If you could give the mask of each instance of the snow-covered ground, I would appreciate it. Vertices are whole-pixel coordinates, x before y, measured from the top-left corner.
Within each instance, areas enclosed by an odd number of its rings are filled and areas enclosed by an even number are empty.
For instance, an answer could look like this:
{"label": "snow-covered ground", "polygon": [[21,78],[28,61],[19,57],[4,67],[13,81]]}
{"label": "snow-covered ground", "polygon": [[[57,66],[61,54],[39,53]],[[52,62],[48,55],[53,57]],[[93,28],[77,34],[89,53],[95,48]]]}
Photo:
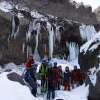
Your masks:
{"label": "snow-covered ground", "polygon": [[0,74],[0,99],[3,100],[39,100],[37,99],[31,95],[31,93],[28,87],[27,86],[23,86],[19,83],[11,81],[7,79],[7,72],[2,72],[4,73]]}
{"label": "snow-covered ground", "polygon": [[[74,90],[67,92],[69,91],[62,91],[64,90],[58,91],[57,92],[57,97],[54,99],[58,99],[69,100],[76,100],[74,99],[79,100],[87,100],[88,95],[89,91],[88,88],[90,87],[88,86],[83,85],[75,89],[72,89]],[[83,93],[83,91],[84,91],[84,92]]]}
{"label": "snow-covered ground", "polygon": [[[34,98],[30,91],[30,89],[26,86],[24,86],[17,82],[11,81],[7,78],[7,74],[11,73],[11,72],[2,72],[0,75],[0,99],[3,100],[9,100],[7,99],[12,100],[46,100],[46,94],[43,96],[38,95],[35,99],[35,96]],[[81,86],[70,91],[64,91],[62,90],[56,91],[56,96],[54,100],[58,99],[71,100],[76,100],[74,99],[81,100],[87,100],[87,98],[89,90],[88,87],[90,86],[81,85],[83,86]],[[12,72],[16,72],[16,73],[20,74],[21,70],[22,72],[21,66],[23,65],[18,66],[12,63],[8,63],[10,64],[6,65],[8,68],[5,69],[9,69],[9,67],[12,68],[13,70]]]}
{"label": "snow-covered ground", "polygon": [[63,72],[64,71],[66,66],[69,67],[70,70],[73,70],[75,64],[76,65],[77,65],[79,69],[80,67],[78,63],[77,64],[77,59],[71,62],[66,61],[68,60],[54,58],[50,61],[52,61],[52,63],[57,62],[58,66],[61,65],[62,67]]}
{"label": "snow-covered ground", "polygon": [[[33,97],[28,87],[26,86],[21,85],[20,83],[11,81],[7,79],[7,72],[3,72],[5,73],[0,74],[0,91],[1,89],[0,94],[0,99],[3,100],[8,100],[9,97],[9,100],[45,100],[46,98],[46,96],[39,96],[35,98],[36,97]],[[88,92],[88,85],[87,88],[84,84],[83,86],[81,86],[69,92],[67,91],[59,90],[61,91],[56,91],[56,98],[54,100],[58,99],[71,100],[77,99],[78,100],[87,100]]]}

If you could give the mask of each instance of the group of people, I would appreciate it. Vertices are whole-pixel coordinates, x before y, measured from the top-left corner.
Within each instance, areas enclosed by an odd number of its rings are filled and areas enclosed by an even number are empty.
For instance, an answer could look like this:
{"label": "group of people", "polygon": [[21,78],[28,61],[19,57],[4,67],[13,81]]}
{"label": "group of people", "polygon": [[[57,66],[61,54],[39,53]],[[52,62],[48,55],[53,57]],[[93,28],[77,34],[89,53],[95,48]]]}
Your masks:
{"label": "group of people", "polygon": [[80,69],[78,69],[76,65],[75,65],[73,70],[71,71],[70,71],[68,66],[66,66],[65,71],[63,71],[61,66],[57,66],[57,62],[53,62],[55,63],[53,64],[49,62],[43,61],[40,68],[39,73],[41,81],[41,91],[42,93],[45,92],[43,93],[47,92],[47,99],[49,100],[52,96],[52,100],[55,96],[55,90],[60,90],[62,85],[64,88],[64,90],[66,90],[70,91],[72,89],[70,88],[74,88],[76,87],[83,84],[84,78],[84,76]]}
{"label": "group of people", "polygon": [[65,71],[62,70],[62,66],[58,66],[57,63],[57,62],[52,63],[49,61],[43,60],[38,73],[36,72],[37,66],[37,64],[35,64],[33,58],[30,57],[27,62],[26,65],[26,72],[24,76],[25,81],[29,84],[32,89],[31,88],[32,92],[32,93],[35,97],[37,94],[37,75],[38,77],[39,75],[38,80],[40,79],[41,81],[40,90],[41,88],[41,93],[47,93],[47,100],[50,100],[50,98],[54,99],[55,97],[55,90],[60,90],[62,86],[63,87],[65,87],[62,89],[70,91],[73,88],[77,86],[82,85],[84,80],[84,76],[80,69],[78,69],[76,65],[75,65],[73,70],[71,71],[70,71],[68,66],[66,66]]}

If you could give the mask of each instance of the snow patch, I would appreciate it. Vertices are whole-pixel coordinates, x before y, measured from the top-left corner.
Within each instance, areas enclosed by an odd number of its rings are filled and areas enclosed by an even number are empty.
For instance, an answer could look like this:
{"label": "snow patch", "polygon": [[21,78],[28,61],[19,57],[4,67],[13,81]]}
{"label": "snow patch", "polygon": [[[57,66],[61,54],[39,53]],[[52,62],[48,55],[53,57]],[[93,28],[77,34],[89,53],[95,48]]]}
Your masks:
{"label": "snow patch", "polygon": [[100,55],[98,55],[99,60],[100,59]]}
{"label": "snow patch", "polygon": [[[70,100],[76,100],[74,99],[79,100],[87,100],[88,95],[89,91],[89,86],[87,86],[83,85],[71,91],[57,91],[57,98],[56,96],[55,100],[57,99]],[[83,91],[84,91],[84,92],[83,93]]]}
{"label": "snow patch", "polygon": [[1,89],[0,94],[0,99],[3,100],[8,100],[9,97],[9,100],[38,100],[34,97],[33,97],[28,87],[24,86],[19,83],[11,81],[7,78],[7,74],[9,74],[5,72],[1,74],[0,75],[0,91]]}
{"label": "snow patch", "polygon": [[90,80],[94,87],[96,84],[97,78],[97,74],[99,70],[100,72],[100,65],[99,68],[96,69],[96,67],[94,67],[90,69],[89,70],[89,75],[88,75],[90,79]]}
{"label": "snow patch", "polygon": [[66,66],[70,68],[69,69],[70,71],[74,69],[74,65],[77,65],[78,68],[80,68],[79,64],[77,63],[77,59],[72,62],[68,62],[67,60],[55,58],[52,58],[51,61],[52,65],[54,62],[57,62],[58,67],[60,64],[61,66],[63,71],[65,71]]}
{"label": "snow patch", "polygon": [[11,63],[5,64],[5,69],[11,69],[12,70],[17,68],[18,66],[12,62]]}
{"label": "snow patch", "polygon": [[1,10],[5,12],[11,12],[9,11],[13,8],[12,5],[8,2],[4,1],[0,3],[0,10]]}
{"label": "snow patch", "polygon": [[31,16],[37,18],[43,18],[44,16],[40,14],[36,11],[32,10],[34,11],[31,11]]}
{"label": "snow patch", "polygon": [[98,32],[98,34],[97,32],[93,38],[92,38],[87,42],[85,44],[81,46],[80,51],[80,52],[84,52],[85,55],[87,51],[92,51],[92,52],[96,49],[97,49],[100,44],[100,32]]}

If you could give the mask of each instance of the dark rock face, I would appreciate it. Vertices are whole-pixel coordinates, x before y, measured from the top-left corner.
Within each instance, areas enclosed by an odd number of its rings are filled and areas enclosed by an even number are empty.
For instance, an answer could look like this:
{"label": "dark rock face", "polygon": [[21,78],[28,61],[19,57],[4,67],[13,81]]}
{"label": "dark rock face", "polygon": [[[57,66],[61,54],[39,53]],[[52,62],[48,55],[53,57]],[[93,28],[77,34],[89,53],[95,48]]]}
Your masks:
{"label": "dark rock face", "polygon": [[99,62],[100,58],[99,60],[97,56],[99,53],[100,49],[99,45],[97,49],[96,49],[92,52],[91,52],[87,50],[87,53],[85,54],[81,53],[79,56],[79,63],[82,70],[87,73],[86,78],[86,84],[89,84],[89,95],[88,99],[91,100],[99,100],[100,98],[100,69],[97,73],[95,70],[93,74],[95,75],[95,72],[97,77],[97,78],[95,86],[93,85],[89,77],[90,72],[88,72],[89,69],[95,67],[97,68],[95,69],[98,69],[100,61]]}
{"label": "dark rock face", "polygon": [[94,14],[95,12],[96,16],[98,23],[100,23],[100,6],[96,9],[95,8]]}
{"label": "dark rock face", "polygon": [[[95,98],[95,100],[99,100],[100,98],[100,70],[97,74],[97,82],[95,88],[96,91],[94,96]],[[93,93],[94,95],[94,90]]]}
{"label": "dark rock face", "polygon": [[25,35],[26,30],[26,26],[20,27],[21,28],[20,33],[22,33],[19,37],[14,40],[8,42],[8,38],[11,31],[10,28],[11,30],[11,22],[0,16],[0,31],[1,29],[0,34],[0,64],[2,64],[7,63],[12,61],[18,64],[22,62],[23,60],[24,62],[25,56],[22,52],[21,50],[22,46],[22,43],[25,39],[26,38],[22,36]]}
{"label": "dark rock face", "polygon": [[64,40],[70,42],[75,42],[79,44],[81,43],[81,38],[79,28],[80,24],[76,23],[73,23],[69,24],[67,23],[69,22],[65,23],[65,25],[63,33],[61,37],[63,42]]}
{"label": "dark rock face", "polygon": [[99,65],[99,64],[98,60],[97,55],[91,54],[84,54],[86,55],[82,54],[79,54],[79,63],[82,70],[88,71],[88,69],[95,67],[93,66],[98,67]]}
{"label": "dark rock face", "polygon": [[94,24],[94,26],[98,33],[100,30],[100,24]]}
{"label": "dark rock face", "polygon": [[[17,4],[29,7],[32,11],[32,9],[37,9],[38,11],[48,13],[59,17],[58,22],[60,23],[60,20],[61,22],[63,21],[59,19],[61,18],[60,17],[65,17],[68,19],[81,22],[92,24],[90,23],[96,23],[96,19],[94,14],[92,13],[91,8],[92,7],[85,7],[82,5],[78,8],[76,8],[73,4],[68,1],[70,0],[27,0],[29,1],[25,0],[11,0],[14,4]],[[12,61],[16,63],[16,64],[20,64],[22,62],[26,59],[26,53],[23,54],[21,50],[22,50],[22,44],[25,40],[25,34],[28,28],[29,21],[21,19],[20,21],[26,25],[20,25],[20,29],[19,36],[14,40],[9,41],[9,44],[8,41],[8,37],[11,32],[11,18],[12,16],[10,15],[6,17],[7,14],[2,14],[0,11],[0,25],[1,23],[0,32],[0,52],[0,63],[2,64],[7,63]],[[64,22],[64,29],[61,33],[61,41],[59,45],[57,42],[55,49],[54,48],[54,53],[55,55],[63,52],[63,54],[66,53],[68,53],[66,46],[66,41],[70,42],[71,41],[77,42],[80,46],[81,45],[81,41],[80,37],[79,26],[81,24],[77,23],[73,22],[73,23],[68,22]],[[41,40],[39,35],[39,44],[38,51],[41,57],[45,54],[44,47],[45,49],[45,45],[47,45],[47,52],[48,50],[48,38],[47,31],[46,33],[44,29],[42,33],[42,38]],[[35,41],[32,45],[33,45],[33,51],[35,46]],[[98,24],[97,26],[96,25],[98,31],[99,29]],[[29,43],[30,45],[32,44],[30,43]],[[48,52],[45,53],[48,54]],[[45,25],[44,22],[43,24]],[[0,0],[2,1],[4,0]],[[55,52],[56,50],[56,54]]]}
{"label": "dark rock face", "polygon": [[18,75],[18,74],[14,72],[7,75],[7,76],[9,80],[13,81],[18,82],[23,85],[25,85],[25,81],[24,83],[22,76]]}
{"label": "dark rock face", "polygon": [[38,10],[38,11],[47,13],[58,17],[63,17],[64,19],[64,17],[68,19],[80,22],[87,24],[92,24],[97,23],[96,17],[95,13],[92,12],[92,8],[91,7],[87,7],[83,5],[79,6],[79,8],[76,8],[76,4],[78,4],[74,1],[73,3],[69,2],[71,0],[19,0],[21,1],[17,0],[9,0],[7,1],[11,1],[15,4],[17,4],[29,7],[31,10],[34,9]]}
{"label": "dark rock face", "polygon": [[69,52],[67,47],[66,46],[66,42],[71,43],[69,42],[74,42],[78,43],[79,47],[81,45],[82,41],[80,35],[79,26],[81,25],[78,23],[71,22],[73,23],[71,23],[65,22],[64,27],[64,29],[61,34],[60,48],[59,52],[60,50],[60,54],[63,54],[61,55],[66,54],[67,57]]}
{"label": "dark rock face", "polygon": [[86,84],[89,84],[89,93],[88,100],[100,100],[100,70],[97,74],[97,81],[94,87],[89,78],[89,76],[86,76]]}
{"label": "dark rock face", "polygon": [[[9,62],[13,62],[17,64],[19,64],[25,61],[26,57],[26,51],[23,55],[22,50],[22,43],[25,42],[26,37],[25,36],[26,33],[28,29],[28,25],[27,24],[23,25],[22,24],[20,25],[20,29],[19,34],[15,40],[11,40],[11,38],[8,44],[8,37],[11,32],[11,21],[7,20],[5,17],[1,16],[0,17],[0,25],[1,23],[0,31],[1,29],[0,34],[0,45],[1,43],[0,52],[0,64],[4,64]],[[64,19],[60,18],[58,18],[57,21],[58,24],[64,27],[60,29],[61,31],[61,40],[60,45],[57,40],[56,45],[56,46],[54,50],[54,54],[56,55],[61,53],[64,54],[68,54],[68,48],[66,48],[66,41],[69,42],[75,42],[79,44],[79,47],[82,43],[82,39],[81,41],[79,29],[80,24],[76,22],[72,21],[64,21]],[[46,24],[45,22],[41,22],[41,36],[39,36],[39,42],[38,51],[41,57],[43,57],[45,53],[48,54],[48,35],[46,29],[43,28],[47,25]],[[33,45],[33,51],[35,47],[35,40],[33,35],[33,41],[32,39],[30,43],[27,44],[32,45]],[[45,45],[47,45],[47,52],[45,52]],[[97,25],[95,24],[99,31],[99,24]],[[21,23],[23,22],[19,22]]]}

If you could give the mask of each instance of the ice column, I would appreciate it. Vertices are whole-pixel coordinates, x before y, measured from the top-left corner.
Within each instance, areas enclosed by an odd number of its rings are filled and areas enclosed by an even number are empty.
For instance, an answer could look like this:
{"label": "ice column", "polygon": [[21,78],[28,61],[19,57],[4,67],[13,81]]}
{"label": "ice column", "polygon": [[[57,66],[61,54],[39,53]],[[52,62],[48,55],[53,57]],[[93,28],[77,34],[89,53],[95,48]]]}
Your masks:
{"label": "ice column", "polygon": [[69,55],[67,60],[70,62],[72,62],[76,60],[78,60],[79,51],[79,47],[78,44],[74,43],[76,42],[72,42],[70,43],[69,43],[68,47],[69,51]]}
{"label": "ice column", "polygon": [[91,39],[92,37],[93,39],[93,36],[97,33],[94,27],[95,26],[89,25],[83,25],[79,27],[80,31],[80,34],[82,39],[87,41]]}
{"label": "ice column", "polygon": [[52,58],[53,57],[53,53],[54,41],[54,31],[52,26],[48,21],[47,23],[47,27],[49,35],[49,57]]}

